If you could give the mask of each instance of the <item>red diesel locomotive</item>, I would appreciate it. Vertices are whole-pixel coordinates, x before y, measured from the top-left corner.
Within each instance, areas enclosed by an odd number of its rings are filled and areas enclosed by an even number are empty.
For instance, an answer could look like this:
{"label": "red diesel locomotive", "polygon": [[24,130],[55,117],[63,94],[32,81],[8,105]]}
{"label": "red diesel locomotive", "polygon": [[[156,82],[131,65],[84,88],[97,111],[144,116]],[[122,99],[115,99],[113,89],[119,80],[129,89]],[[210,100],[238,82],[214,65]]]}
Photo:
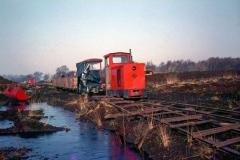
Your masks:
{"label": "red diesel locomotive", "polygon": [[[101,71],[101,59],[94,59],[86,60],[76,64],[77,68],[77,75],[70,74],[73,76],[65,76],[57,77],[53,80],[53,84],[55,87],[69,89],[77,89],[79,94],[88,93],[86,94],[92,93],[96,94],[98,90],[105,91],[107,96],[113,96],[127,98],[145,98],[145,63],[139,63],[133,62],[131,53],[121,52],[116,52],[114,53],[110,53],[104,56],[105,62],[105,68]],[[94,64],[100,65],[100,68],[90,67]],[[73,80],[67,80],[69,79],[75,79]]]}
{"label": "red diesel locomotive", "polygon": [[132,58],[131,53],[121,52],[116,52],[114,53],[110,53],[104,56],[105,60],[105,75],[106,95],[109,96],[114,96],[128,98],[141,98],[145,97],[145,64],[143,63],[137,63],[133,62]]}

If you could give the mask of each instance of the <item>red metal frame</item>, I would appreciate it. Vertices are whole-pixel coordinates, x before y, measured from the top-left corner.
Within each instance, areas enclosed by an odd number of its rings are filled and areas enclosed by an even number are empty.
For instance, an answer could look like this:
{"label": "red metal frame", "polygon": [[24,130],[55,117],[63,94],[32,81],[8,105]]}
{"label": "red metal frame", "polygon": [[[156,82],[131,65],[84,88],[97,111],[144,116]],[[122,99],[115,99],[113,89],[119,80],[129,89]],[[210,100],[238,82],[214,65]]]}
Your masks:
{"label": "red metal frame", "polygon": [[8,97],[19,101],[27,101],[29,98],[21,86],[13,83],[13,84],[8,85],[8,87],[4,90],[3,94]]}

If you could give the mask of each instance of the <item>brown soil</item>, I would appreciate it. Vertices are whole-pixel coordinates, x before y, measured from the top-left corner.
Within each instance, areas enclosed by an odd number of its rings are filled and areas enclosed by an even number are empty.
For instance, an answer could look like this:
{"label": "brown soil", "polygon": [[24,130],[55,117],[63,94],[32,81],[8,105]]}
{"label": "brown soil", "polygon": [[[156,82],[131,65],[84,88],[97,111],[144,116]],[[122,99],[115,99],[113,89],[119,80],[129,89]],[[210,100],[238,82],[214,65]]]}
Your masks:
{"label": "brown soil", "polygon": [[[153,79],[149,78],[147,86],[149,91],[149,98],[157,99],[164,101],[177,102],[194,104],[207,106],[216,107],[227,109],[234,110],[238,108],[240,104],[240,74],[231,74],[223,76],[224,74],[221,76],[213,77],[209,72],[209,77],[203,73],[199,72],[199,76],[204,75],[204,78],[199,79],[195,78],[187,79],[189,78],[184,79],[182,74],[181,76],[181,80],[177,79],[178,80],[170,82],[164,81],[158,82]],[[184,74],[186,77],[187,75],[185,72]]]}
{"label": "brown soil", "polygon": [[0,160],[19,160],[25,158],[27,158],[27,153],[32,150],[25,148],[17,148],[9,147],[7,148],[0,148]]}

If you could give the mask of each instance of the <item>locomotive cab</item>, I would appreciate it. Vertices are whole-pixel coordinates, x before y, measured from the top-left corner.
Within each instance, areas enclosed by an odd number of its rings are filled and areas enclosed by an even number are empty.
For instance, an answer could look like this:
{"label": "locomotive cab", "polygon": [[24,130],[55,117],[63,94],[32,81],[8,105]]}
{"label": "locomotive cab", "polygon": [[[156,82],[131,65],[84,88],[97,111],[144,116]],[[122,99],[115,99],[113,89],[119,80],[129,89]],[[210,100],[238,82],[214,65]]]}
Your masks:
{"label": "locomotive cab", "polygon": [[87,60],[86,60],[76,64],[77,70],[77,89],[78,93],[82,94],[83,93],[98,93],[102,91],[101,69],[101,65],[102,59],[89,59]]}
{"label": "locomotive cab", "polygon": [[105,71],[106,91],[106,95],[110,96],[114,96],[126,98],[141,98],[145,97],[144,91],[145,87],[145,75],[144,71],[145,65],[144,63],[136,63],[132,61],[132,58],[131,53],[121,52],[117,52],[115,53],[111,53],[104,56],[105,60]]}

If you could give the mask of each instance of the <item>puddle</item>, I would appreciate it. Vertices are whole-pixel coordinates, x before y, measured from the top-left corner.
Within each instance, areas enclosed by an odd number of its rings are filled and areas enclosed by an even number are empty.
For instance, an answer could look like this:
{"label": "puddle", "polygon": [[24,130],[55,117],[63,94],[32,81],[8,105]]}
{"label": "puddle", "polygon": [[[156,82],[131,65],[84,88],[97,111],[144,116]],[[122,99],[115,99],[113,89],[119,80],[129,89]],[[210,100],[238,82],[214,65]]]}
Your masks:
{"label": "puddle", "polygon": [[0,129],[6,129],[12,127],[14,124],[12,121],[6,120],[0,120]]}

